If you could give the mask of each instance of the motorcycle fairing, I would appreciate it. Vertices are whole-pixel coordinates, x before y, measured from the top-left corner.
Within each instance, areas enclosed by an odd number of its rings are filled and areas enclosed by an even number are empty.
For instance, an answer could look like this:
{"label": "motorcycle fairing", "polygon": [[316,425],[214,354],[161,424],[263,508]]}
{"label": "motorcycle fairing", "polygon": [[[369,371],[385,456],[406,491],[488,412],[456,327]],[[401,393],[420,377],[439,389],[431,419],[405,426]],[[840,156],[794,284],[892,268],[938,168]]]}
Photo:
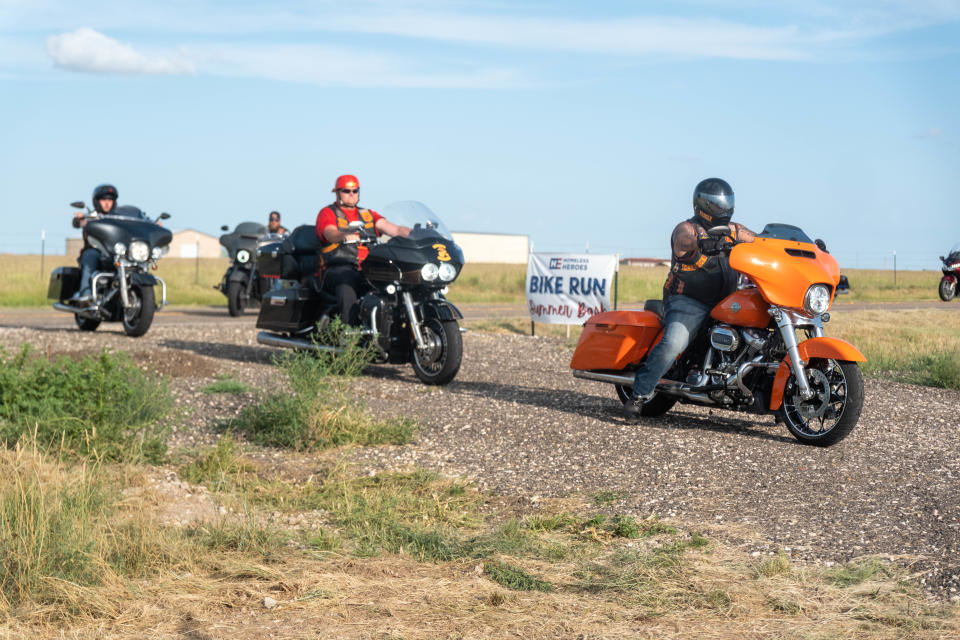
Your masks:
{"label": "motorcycle fairing", "polygon": [[148,220],[140,220],[128,218],[108,216],[102,219],[89,221],[84,227],[83,235],[92,245],[91,238],[98,240],[104,248],[111,249],[117,243],[129,244],[132,240],[141,239],[145,241],[152,247],[162,247],[168,245],[172,239],[172,232]]}
{"label": "motorcycle fairing", "polygon": [[[833,337],[813,337],[798,344],[798,351],[802,360],[808,361],[812,358],[820,358],[847,361],[863,362],[867,359],[855,346],[844,340]],[[781,362],[774,379],[770,400],[770,410],[775,412],[782,404],[784,390],[787,380],[792,372],[790,357],[787,354]]]}
{"label": "motorcycle fairing", "polygon": [[832,298],[839,280],[839,265],[833,256],[820,250],[816,245],[804,242],[758,237],[751,241],[734,246],[730,253],[730,266],[735,270],[748,275],[760,290],[764,298],[771,304],[791,308],[803,308],[804,297],[809,286],[818,283],[830,285]]}
{"label": "motorcycle fairing", "polygon": [[618,310],[598,313],[590,317],[585,324],[570,364],[571,369],[584,370],[621,370],[628,366],[641,360],[662,335],[662,323],[656,313],[650,311]]}

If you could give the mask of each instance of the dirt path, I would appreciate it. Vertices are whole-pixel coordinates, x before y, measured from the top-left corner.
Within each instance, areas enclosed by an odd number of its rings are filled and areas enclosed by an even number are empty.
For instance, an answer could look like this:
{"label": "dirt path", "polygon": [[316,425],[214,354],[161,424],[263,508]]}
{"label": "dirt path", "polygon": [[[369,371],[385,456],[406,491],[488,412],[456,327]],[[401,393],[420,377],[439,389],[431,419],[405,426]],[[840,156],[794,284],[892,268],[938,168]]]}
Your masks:
{"label": "dirt path", "polygon": [[[826,450],[799,445],[774,419],[679,406],[666,415],[634,426],[623,423],[611,385],[575,380],[569,373],[570,350],[560,339],[472,332],[466,334],[464,364],[456,380],[445,388],[428,388],[416,381],[409,367],[374,366],[355,384],[375,413],[415,416],[422,428],[414,445],[373,449],[359,454],[364,465],[394,468],[414,464],[473,479],[484,489],[530,498],[614,491],[618,496],[616,508],[643,516],[652,514],[701,527],[709,534],[758,554],[781,549],[799,561],[837,562],[875,553],[911,564],[920,582],[940,597],[960,599],[960,393],[870,380],[860,424],[845,442]],[[252,400],[253,395],[211,396],[200,392],[218,374],[229,373],[260,389],[276,389],[285,383],[270,362],[274,350],[256,344],[252,316],[233,321],[159,323],[143,338],[130,340],[114,329],[89,333],[54,328],[0,328],[0,345],[10,350],[27,341],[46,353],[98,352],[102,347],[127,351],[143,364],[171,377],[178,402],[189,410],[170,442],[175,447],[212,442],[214,424]]]}

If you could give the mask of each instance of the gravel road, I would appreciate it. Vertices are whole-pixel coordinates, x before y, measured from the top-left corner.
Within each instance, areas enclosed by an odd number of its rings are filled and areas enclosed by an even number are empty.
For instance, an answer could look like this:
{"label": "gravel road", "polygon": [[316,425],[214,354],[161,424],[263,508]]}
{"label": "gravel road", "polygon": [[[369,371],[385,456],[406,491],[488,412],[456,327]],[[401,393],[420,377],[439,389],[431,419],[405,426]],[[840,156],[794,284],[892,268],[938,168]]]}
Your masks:
{"label": "gravel road", "polygon": [[[474,479],[479,487],[537,501],[539,497],[614,491],[619,497],[613,508],[644,516],[652,513],[691,526],[759,555],[782,549],[800,562],[831,563],[874,554],[909,565],[920,583],[938,597],[960,601],[960,393],[868,379],[861,423],[845,441],[827,450],[800,445],[774,419],[679,405],[664,416],[633,425],[624,423],[611,385],[573,379],[568,368],[571,349],[560,339],[472,332],[465,334],[464,361],[458,377],[443,389],[423,386],[408,367],[374,366],[356,384],[375,413],[415,416],[422,428],[413,445],[370,449],[359,454],[362,464],[391,468],[414,464]],[[9,351],[27,340],[46,354],[96,352],[103,347],[128,351],[146,366],[169,376],[179,404],[187,409],[178,420],[171,443],[174,447],[213,442],[216,422],[253,401],[256,395],[211,396],[200,392],[218,374],[229,373],[258,388],[274,388],[284,383],[270,361],[275,350],[256,344],[252,318],[215,323],[209,321],[158,323],[143,339],[126,338],[115,323],[90,334],[51,326],[16,327],[9,317],[0,319],[0,345]]]}

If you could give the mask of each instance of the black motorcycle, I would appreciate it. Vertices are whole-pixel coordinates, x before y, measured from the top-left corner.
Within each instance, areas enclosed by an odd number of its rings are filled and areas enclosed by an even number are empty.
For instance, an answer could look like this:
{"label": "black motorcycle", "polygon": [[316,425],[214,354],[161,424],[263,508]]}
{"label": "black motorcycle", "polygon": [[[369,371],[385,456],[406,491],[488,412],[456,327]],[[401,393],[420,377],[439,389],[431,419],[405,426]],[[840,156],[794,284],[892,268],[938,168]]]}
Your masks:
{"label": "black motorcycle", "polygon": [[[97,249],[110,260],[102,260],[100,271],[94,273],[91,284],[92,302],[87,306],[72,305],[68,300],[79,290],[81,269],[74,267],[59,267],[52,272],[47,297],[59,301],[52,304],[55,309],[74,314],[77,326],[83,331],[94,331],[102,321],[122,321],[125,335],[136,337],[144,335],[151,325],[155,312],[166,305],[166,284],[162,279],[150,273],[151,266],[155,269],[158,261],[169,249],[172,233],[159,225],[157,221],[170,218],[169,213],[163,213],[155,220],[151,220],[137,207],[127,205],[117,207],[106,216],[87,209],[86,222],[83,228],[84,244]],[[161,303],[157,305],[154,288],[159,282],[162,290]],[[83,202],[73,202],[70,206],[80,209],[86,208]]]}
{"label": "black motorcycle", "polygon": [[[362,237],[361,242],[369,247],[369,254],[361,265],[361,272],[369,285],[369,291],[360,295],[357,306],[363,343],[373,346],[376,362],[398,364],[410,362],[418,378],[426,384],[441,385],[450,382],[459,370],[462,356],[462,336],[458,322],[463,316],[444,296],[448,285],[456,279],[463,266],[463,254],[440,219],[421,202],[408,201],[389,205],[383,214],[393,222],[411,227],[410,237],[396,237],[380,243],[374,237]],[[318,341],[323,329],[337,313],[337,298],[322,287],[322,275],[318,273],[318,244],[314,226],[304,225],[297,228],[281,242],[261,247],[258,260],[261,273],[281,278],[281,285],[264,294],[256,327],[268,330],[258,333],[257,342],[279,347],[340,352],[340,344],[323,344]],[[351,229],[362,233],[362,223],[351,223]]]}
{"label": "black motorcycle", "polygon": [[[245,308],[259,304],[263,294],[269,287],[269,280],[259,276],[257,265],[257,250],[260,245],[277,241],[281,238],[275,234],[268,234],[265,226],[255,222],[242,222],[237,225],[232,232],[222,234],[219,239],[220,243],[226,250],[231,263],[219,284],[214,286],[227,297],[229,315],[235,317],[243,314]],[[229,227],[225,225],[220,229],[227,232]]]}
{"label": "black motorcycle", "polygon": [[939,258],[943,264],[941,268],[943,274],[938,289],[941,300],[947,302],[953,299],[956,295],[960,278],[960,243],[957,243],[950,251],[946,257],[940,255]]}

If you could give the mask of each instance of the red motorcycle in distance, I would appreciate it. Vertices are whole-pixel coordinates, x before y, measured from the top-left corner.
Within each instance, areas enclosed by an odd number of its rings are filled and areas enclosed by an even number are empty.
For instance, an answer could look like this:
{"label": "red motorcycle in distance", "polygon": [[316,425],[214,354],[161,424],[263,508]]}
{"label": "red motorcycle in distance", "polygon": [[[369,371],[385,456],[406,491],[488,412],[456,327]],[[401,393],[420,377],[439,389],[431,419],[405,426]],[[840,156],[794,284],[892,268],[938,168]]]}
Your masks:
{"label": "red motorcycle in distance", "polygon": [[960,243],[957,243],[950,251],[946,257],[940,256],[943,266],[942,268],[943,276],[939,284],[939,295],[942,301],[948,302],[953,299],[957,293],[958,283],[960,279]]}

